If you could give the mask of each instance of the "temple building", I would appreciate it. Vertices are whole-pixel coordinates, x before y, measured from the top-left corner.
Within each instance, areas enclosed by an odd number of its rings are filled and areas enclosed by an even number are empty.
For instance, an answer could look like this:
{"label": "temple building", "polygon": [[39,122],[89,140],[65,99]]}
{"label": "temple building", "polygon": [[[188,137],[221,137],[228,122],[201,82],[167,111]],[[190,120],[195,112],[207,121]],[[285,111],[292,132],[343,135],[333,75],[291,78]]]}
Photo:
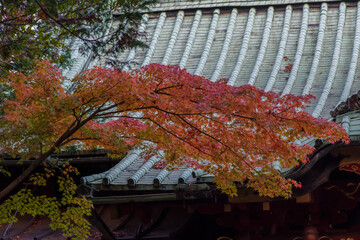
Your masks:
{"label": "temple building", "polygon": [[[346,145],[339,143],[332,145],[317,139],[306,140],[302,143],[314,145],[317,149],[310,157],[309,163],[295,168],[281,170],[284,176],[300,181],[304,187],[295,190],[291,199],[259,197],[255,192],[238,185],[238,197],[229,197],[221,194],[213,183],[213,176],[205,172],[184,167],[171,171],[157,164],[161,159],[154,157],[146,160],[141,157],[141,150],[133,150],[117,162],[108,159],[104,153],[82,154],[74,156],[61,155],[59,159],[72,161],[80,168],[98,168],[95,174],[83,174],[78,190],[94,202],[96,214],[91,219],[93,223],[102,233],[104,239],[187,239],[286,240],[360,240],[360,63],[359,59],[360,41],[360,1],[314,0],[192,0],[161,0],[142,16],[141,30],[146,30],[147,36],[143,38],[149,47],[126,50],[119,57],[119,61],[126,62],[125,71],[153,63],[180,66],[192,74],[204,76],[212,81],[227,79],[227,84],[234,86],[250,84],[267,91],[274,91],[280,95],[291,94],[297,95],[310,94],[317,97],[307,109],[314,117],[325,118],[341,124],[350,135],[351,143]],[[76,60],[72,68],[63,74],[70,78],[82,71],[93,66],[106,66],[104,59],[93,63],[90,55],[80,55],[75,41],[73,56]],[[50,232],[39,239],[50,239],[54,233]],[[30,232],[23,230],[24,236]]]}

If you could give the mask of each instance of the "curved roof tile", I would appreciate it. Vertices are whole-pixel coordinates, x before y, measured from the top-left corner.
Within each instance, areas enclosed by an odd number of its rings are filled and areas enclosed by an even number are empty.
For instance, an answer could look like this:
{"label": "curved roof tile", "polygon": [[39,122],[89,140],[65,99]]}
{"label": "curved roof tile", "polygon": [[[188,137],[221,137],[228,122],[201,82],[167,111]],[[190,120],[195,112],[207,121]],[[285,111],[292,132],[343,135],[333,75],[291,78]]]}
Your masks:
{"label": "curved roof tile", "polygon": [[291,70],[291,72],[285,87],[283,91],[282,90],[282,95],[289,94],[291,91],[295,81],[296,80],[299,67],[302,57],[304,49],[306,36],[308,27],[309,15],[309,5],[304,3],[303,10],[301,24],[301,29],[299,34],[297,48],[296,53],[294,57],[294,61]]}
{"label": "curved roof tile", "polygon": [[244,62],[248,49],[251,35],[254,24],[256,9],[252,7],[249,11],[248,17],[244,33],[241,47],[236,64],[232,72],[228,82],[229,85],[234,85],[235,81],[236,81],[244,63]]}

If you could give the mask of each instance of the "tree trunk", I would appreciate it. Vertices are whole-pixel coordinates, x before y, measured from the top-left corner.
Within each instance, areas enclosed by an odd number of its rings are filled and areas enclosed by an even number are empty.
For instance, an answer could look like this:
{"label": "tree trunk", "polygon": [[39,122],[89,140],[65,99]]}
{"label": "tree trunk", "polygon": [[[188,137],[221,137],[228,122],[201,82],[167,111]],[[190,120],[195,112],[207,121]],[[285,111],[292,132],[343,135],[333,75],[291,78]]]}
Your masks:
{"label": "tree trunk", "polygon": [[38,158],[21,174],[14,180],[4,189],[0,192],[0,202],[4,200],[10,193],[24,181],[41,163],[55,151],[55,149],[53,146],[52,148]]}
{"label": "tree trunk", "polygon": [[[93,112],[90,116],[80,122],[79,120],[77,125],[77,120],[64,132],[49,150],[38,158],[21,174],[4,189],[0,192],[0,202],[1,202],[6,199],[11,192],[17,187],[28,177],[29,177],[32,172],[45,160],[58,148],[62,145],[62,143],[88,122],[95,117],[98,112],[102,111],[100,106],[96,111]],[[75,128],[73,124],[76,124]]]}

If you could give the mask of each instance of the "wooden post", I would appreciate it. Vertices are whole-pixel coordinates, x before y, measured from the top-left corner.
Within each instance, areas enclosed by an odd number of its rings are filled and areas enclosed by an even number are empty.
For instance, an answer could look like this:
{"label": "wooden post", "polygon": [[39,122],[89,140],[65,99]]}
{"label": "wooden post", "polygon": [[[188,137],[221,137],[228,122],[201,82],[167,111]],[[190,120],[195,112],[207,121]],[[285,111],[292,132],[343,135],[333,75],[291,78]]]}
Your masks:
{"label": "wooden post", "polygon": [[263,211],[270,211],[270,202],[263,202]]}

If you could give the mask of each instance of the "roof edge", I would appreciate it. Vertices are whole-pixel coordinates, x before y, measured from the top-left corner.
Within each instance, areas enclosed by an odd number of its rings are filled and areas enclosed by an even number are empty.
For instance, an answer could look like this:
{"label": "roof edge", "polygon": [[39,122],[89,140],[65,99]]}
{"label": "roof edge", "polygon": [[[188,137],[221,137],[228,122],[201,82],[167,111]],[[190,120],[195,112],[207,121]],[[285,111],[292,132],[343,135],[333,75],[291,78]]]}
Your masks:
{"label": "roof edge", "polygon": [[215,0],[193,1],[181,1],[171,0],[173,1],[161,2],[156,4],[150,8],[150,12],[169,11],[177,10],[194,9],[216,8],[221,7],[246,7],[267,6],[276,5],[299,4],[312,3],[335,2],[342,2],[337,0],[325,0],[327,1],[321,0],[257,0],[253,1],[249,0],[245,0],[241,1],[237,0],[221,0],[213,1]]}

